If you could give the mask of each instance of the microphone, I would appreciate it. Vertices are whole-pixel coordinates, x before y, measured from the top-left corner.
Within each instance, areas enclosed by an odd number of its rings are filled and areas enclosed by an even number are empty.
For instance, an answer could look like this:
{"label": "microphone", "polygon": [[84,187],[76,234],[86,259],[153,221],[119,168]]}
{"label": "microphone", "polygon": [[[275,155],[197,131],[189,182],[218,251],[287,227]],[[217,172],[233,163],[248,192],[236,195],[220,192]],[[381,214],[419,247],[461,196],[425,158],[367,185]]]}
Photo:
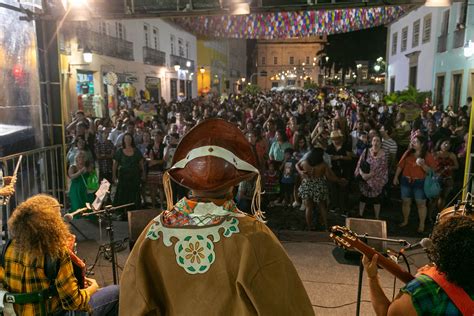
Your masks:
{"label": "microphone", "polygon": [[89,210],[92,210],[89,203],[86,203],[86,207],[82,208],[79,209],[71,213],[68,213],[63,216],[64,221],[66,222],[70,222],[73,220],[74,216],[82,213]]}
{"label": "microphone", "polygon": [[401,249],[401,252],[412,250],[416,249],[421,248],[425,249],[431,247],[433,244],[432,240],[429,238],[423,238],[423,239],[416,243],[412,244],[409,246]]}

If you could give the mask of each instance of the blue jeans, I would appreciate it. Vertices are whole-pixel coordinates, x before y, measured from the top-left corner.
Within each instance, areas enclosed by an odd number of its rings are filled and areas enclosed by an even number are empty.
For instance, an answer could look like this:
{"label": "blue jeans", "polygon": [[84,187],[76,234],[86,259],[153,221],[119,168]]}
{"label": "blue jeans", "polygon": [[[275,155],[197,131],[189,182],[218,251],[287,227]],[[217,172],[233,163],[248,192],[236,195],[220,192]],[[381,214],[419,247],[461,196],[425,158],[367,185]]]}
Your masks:
{"label": "blue jeans", "polygon": [[404,176],[402,176],[400,181],[401,195],[402,199],[413,198],[416,200],[427,200],[426,196],[424,192],[424,183],[425,179],[421,179],[411,180]]}
{"label": "blue jeans", "polygon": [[92,311],[92,315],[96,316],[97,315],[108,315],[106,316],[118,315],[119,297],[119,285],[111,285],[106,287],[102,288],[92,295],[89,304]]}

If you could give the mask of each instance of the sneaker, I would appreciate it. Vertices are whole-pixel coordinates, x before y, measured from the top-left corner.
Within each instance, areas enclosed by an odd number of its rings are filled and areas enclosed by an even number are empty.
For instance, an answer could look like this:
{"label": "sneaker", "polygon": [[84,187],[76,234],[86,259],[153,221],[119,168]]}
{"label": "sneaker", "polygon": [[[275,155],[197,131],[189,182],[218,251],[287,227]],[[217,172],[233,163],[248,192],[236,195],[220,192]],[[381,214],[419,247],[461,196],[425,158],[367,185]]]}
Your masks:
{"label": "sneaker", "polygon": [[292,206],[295,208],[300,207],[301,203],[299,203],[296,201],[294,202],[293,202]]}
{"label": "sneaker", "polygon": [[300,208],[298,209],[301,211],[305,211],[306,210],[306,206],[305,208],[304,204],[301,204]]}

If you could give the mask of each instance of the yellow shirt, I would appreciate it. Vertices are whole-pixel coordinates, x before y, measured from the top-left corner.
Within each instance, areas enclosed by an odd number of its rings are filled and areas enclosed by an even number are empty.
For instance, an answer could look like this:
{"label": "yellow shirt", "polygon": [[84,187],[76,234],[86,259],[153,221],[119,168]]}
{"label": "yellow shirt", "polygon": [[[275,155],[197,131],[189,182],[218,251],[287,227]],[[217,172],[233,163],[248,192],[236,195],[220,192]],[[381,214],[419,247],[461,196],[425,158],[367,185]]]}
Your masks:
{"label": "yellow shirt", "polygon": [[[15,242],[13,240],[6,251],[4,261],[4,267],[0,267],[0,280],[4,288],[11,293],[31,293],[41,291],[46,289],[50,286],[50,282],[44,271],[44,257],[34,257],[27,253],[18,253],[14,246]],[[87,291],[79,288],[77,279],[74,275],[72,263],[67,248],[59,260],[59,267],[57,276],[55,282],[58,294],[47,301],[47,310],[49,314],[61,309],[68,310],[87,310],[90,297]],[[19,315],[40,315],[40,304],[14,304],[15,311]]]}

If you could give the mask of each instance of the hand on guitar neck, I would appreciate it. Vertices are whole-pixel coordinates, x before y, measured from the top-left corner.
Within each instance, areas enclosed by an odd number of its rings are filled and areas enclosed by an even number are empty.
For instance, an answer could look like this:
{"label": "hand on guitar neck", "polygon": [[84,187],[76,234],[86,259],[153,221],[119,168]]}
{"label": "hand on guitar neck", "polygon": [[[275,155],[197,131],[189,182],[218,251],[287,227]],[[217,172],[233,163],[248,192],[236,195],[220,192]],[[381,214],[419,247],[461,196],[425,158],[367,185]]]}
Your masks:
{"label": "hand on guitar neck", "polygon": [[[375,267],[379,265],[405,283],[407,283],[414,279],[412,275],[403,269],[396,263],[391,260],[386,258],[369,246],[363,242],[359,240],[356,234],[355,234],[346,227],[340,226],[334,226],[331,228],[331,232],[330,236],[338,246],[342,247],[346,249],[352,249],[356,250],[361,253],[368,258],[367,261],[372,259],[376,261]],[[374,255],[377,255],[376,259],[373,259]]]}

